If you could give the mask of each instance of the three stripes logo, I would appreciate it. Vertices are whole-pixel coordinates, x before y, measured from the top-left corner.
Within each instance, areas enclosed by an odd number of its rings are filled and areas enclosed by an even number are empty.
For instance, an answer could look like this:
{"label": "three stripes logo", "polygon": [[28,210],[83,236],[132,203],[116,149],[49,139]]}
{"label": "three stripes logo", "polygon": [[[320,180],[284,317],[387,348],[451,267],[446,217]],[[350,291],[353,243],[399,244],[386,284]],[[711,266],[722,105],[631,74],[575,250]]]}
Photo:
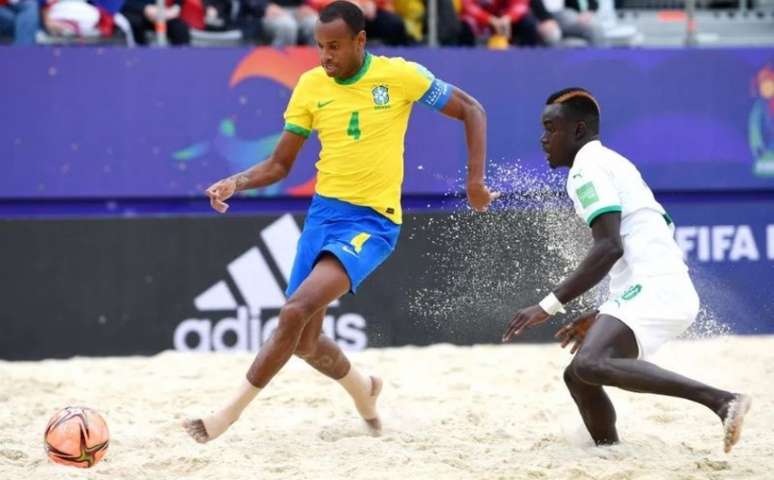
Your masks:
{"label": "three stripes logo", "polygon": [[[279,311],[286,301],[283,285],[287,285],[293,264],[297,244],[301,231],[292,216],[288,214],[281,217],[262,230],[260,234],[261,245],[250,248],[227,265],[228,277],[217,282],[195,297],[193,304],[198,311],[221,319],[215,321],[211,318],[190,318],[182,321],[175,329],[173,343],[176,350],[182,351],[257,352],[276,329]],[[345,350],[362,350],[367,346],[366,321],[359,313],[341,312],[340,302],[336,301],[330,305],[323,323],[323,331]]]}

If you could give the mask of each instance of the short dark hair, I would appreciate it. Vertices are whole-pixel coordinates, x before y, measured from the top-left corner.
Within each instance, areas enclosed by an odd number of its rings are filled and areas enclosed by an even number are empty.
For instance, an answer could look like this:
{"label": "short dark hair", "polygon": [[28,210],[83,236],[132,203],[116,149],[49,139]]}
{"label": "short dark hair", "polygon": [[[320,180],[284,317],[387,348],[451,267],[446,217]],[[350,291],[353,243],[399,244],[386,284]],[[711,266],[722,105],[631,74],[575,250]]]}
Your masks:
{"label": "short dark hair", "polygon": [[585,121],[592,133],[599,134],[600,107],[597,101],[589,91],[578,87],[573,87],[558,91],[550,95],[546,101],[546,105],[558,104],[562,105],[562,109],[572,116],[573,119]]}
{"label": "short dark hair", "polygon": [[365,19],[362,10],[352,2],[343,0],[336,0],[329,4],[320,11],[319,17],[319,21],[323,23],[329,23],[339,19],[343,20],[350,30],[353,36],[357,34],[365,29]]}

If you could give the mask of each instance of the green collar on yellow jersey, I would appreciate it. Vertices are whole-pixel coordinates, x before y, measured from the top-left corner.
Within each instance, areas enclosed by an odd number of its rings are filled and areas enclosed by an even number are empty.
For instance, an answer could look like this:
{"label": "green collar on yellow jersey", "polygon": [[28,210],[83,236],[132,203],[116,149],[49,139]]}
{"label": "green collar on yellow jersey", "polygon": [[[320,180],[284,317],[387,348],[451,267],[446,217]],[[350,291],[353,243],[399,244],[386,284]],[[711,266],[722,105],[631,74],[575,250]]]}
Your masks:
{"label": "green collar on yellow jersey", "polygon": [[335,78],[336,83],[343,85],[350,85],[355,83],[363,77],[367,72],[371,64],[372,56],[369,51],[368,53],[366,50],[363,64],[356,74],[350,77],[345,79],[341,79]]}

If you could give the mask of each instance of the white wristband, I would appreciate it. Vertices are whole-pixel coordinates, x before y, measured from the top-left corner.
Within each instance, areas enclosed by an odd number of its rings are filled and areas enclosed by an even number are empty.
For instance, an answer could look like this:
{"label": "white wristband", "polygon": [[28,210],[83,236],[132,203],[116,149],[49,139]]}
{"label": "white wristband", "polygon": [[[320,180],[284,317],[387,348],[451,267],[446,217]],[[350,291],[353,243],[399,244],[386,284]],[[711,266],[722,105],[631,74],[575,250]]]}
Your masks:
{"label": "white wristband", "polygon": [[558,313],[566,313],[565,308],[564,310],[562,303],[558,299],[552,291],[550,294],[540,301],[538,305],[549,315],[554,315]]}

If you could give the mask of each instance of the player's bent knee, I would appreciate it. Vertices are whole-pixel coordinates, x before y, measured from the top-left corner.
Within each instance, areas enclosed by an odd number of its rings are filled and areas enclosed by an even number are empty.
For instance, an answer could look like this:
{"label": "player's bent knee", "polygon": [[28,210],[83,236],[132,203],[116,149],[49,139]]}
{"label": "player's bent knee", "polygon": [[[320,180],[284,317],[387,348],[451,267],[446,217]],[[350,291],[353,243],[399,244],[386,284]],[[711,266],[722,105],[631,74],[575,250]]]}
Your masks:
{"label": "player's bent knee", "polygon": [[578,355],[573,361],[569,368],[573,368],[571,374],[584,382],[595,385],[605,384],[609,379],[609,370],[606,358],[588,355]]}
{"label": "player's bent knee", "polygon": [[578,381],[578,379],[574,372],[574,367],[572,363],[564,369],[563,378],[566,385],[571,390]]}
{"label": "player's bent knee", "polygon": [[278,329],[295,331],[299,331],[303,329],[314,312],[312,308],[306,306],[303,302],[291,300],[281,309],[279,319]]}
{"label": "player's bent knee", "polygon": [[294,353],[297,356],[305,360],[314,356],[317,350],[317,341],[313,342],[299,342]]}

